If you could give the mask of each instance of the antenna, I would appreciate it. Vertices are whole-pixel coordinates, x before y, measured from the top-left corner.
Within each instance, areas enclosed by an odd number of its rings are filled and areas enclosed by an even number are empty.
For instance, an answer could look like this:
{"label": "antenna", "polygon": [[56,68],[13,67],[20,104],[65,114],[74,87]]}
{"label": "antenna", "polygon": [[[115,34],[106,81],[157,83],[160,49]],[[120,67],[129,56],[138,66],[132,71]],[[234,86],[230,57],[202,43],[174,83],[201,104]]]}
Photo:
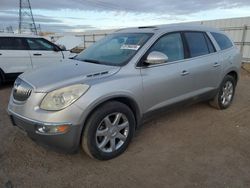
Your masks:
{"label": "antenna", "polygon": [[34,20],[30,3],[30,0],[18,0],[20,1],[19,8],[19,28],[18,32],[21,34],[22,33],[31,33],[35,35],[37,35],[37,28]]}

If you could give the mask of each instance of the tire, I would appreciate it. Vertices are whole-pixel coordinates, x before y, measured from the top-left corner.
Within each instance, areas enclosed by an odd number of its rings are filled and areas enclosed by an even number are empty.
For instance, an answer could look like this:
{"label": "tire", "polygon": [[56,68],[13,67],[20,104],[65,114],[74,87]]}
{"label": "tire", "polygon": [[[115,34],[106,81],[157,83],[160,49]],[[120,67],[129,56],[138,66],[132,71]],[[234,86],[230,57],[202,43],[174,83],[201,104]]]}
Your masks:
{"label": "tire", "polygon": [[216,95],[213,99],[214,100],[210,101],[210,105],[218,109],[223,110],[228,108],[232,103],[234,96],[235,92],[236,82],[235,78],[229,75],[226,75],[223,80]]}
{"label": "tire", "polygon": [[3,78],[1,74],[1,71],[0,73],[0,88],[3,84]]}
{"label": "tire", "polygon": [[125,151],[134,135],[136,123],[134,115],[130,108],[126,105],[122,103],[115,101],[111,101],[104,104],[99,107],[92,113],[88,119],[83,133],[82,140],[82,147],[87,154],[91,157],[100,160],[108,160],[118,156]]}

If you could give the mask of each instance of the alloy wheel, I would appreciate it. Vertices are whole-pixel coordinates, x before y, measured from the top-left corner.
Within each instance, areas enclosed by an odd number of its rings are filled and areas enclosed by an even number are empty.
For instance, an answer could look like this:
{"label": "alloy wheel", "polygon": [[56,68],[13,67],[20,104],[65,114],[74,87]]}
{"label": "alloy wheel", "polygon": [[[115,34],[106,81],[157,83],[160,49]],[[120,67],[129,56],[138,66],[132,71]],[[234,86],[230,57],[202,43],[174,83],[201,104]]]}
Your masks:
{"label": "alloy wheel", "polygon": [[221,101],[222,105],[226,106],[230,103],[231,103],[233,97],[234,87],[232,82],[231,81],[227,81],[224,85],[222,89]]}
{"label": "alloy wheel", "polygon": [[126,116],[122,113],[117,112],[108,115],[103,119],[97,128],[96,133],[96,143],[98,148],[103,152],[109,153],[117,150],[124,144],[127,139],[129,132],[129,122]]}

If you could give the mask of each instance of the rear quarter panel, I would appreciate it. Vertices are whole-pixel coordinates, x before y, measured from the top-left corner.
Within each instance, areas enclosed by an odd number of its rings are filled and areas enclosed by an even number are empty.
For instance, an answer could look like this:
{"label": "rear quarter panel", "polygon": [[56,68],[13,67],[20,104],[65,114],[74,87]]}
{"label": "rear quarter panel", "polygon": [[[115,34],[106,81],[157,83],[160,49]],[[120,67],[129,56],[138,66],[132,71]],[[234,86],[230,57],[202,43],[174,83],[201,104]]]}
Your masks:
{"label": "rear quarter panel", "polygon": [[237,72],[238,77],[239,79],[241,65],[242,57],[242,56],[239,50],[236,46],[234,46],[231,48],[226,50],[220,51],[219,56],[220,62],[221,60],[222,69],[223,75],[222,73],[221,82],[225,76],[226,75],[230,72],[233,71]]}

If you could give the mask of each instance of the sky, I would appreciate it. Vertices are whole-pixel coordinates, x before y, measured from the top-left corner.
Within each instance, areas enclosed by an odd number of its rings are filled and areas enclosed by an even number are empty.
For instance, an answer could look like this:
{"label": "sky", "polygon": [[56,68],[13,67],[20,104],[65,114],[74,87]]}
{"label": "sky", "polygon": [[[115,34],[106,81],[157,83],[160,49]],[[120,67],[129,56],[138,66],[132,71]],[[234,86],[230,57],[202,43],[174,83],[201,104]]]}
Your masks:
{"label": "sky", "polygon": [[[97,0],[30,0],[35,21],[37,25],[40,24],[42,31],[53,32],[80,32],[88,30],[113,29],[136,26],[158,25],[163,24],[184,22],[216,19],[238,17],[250,16],[250,0],[178,0]],[[0,0],[0,30],[11,25],[16,30],[18,26],[18,18],[19,0]]]}

